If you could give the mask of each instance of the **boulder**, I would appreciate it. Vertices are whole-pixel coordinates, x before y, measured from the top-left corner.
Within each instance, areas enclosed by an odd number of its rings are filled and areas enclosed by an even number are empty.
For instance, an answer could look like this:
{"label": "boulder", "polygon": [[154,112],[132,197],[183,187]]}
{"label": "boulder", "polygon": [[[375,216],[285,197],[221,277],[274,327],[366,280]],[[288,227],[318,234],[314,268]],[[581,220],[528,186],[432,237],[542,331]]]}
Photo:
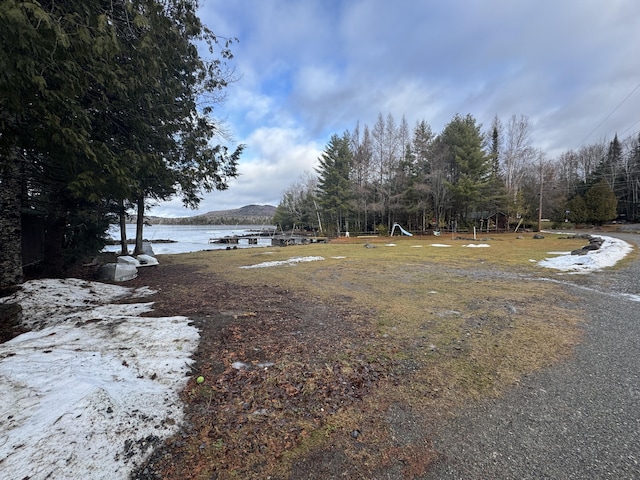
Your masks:
{"label": "boulder", "polygon": [[533,239],[543,239],[546,238],[542,235],[538,233],[537,233],[533,235]]}
{"label": "boulder", "polygon": [[581,249],[577,249],[572,251],[571,250],[571,255],[584,255],[588,254],[588,250]]}
{"label": "boulder", "polygon": [[591,245],[595,245],[599,248],[601,247],[604,242],[604,240],[600,237],[591,237],[589,240],[589,244]]}
{"label": "boulder", "polygon": [[600,249],[604,241],[601,237],[594,237],[589,235],[581,237],[576,236],[575,238],[586,238],[589,240],[589,244],[579,249],[571,251],[571,255],[586,255],[591,251],[595,251]]}
{"label": "boulder", "polygon": [[119,282],[131,280],[137,277],[137,270],[136,266],[124,263],[107,263],[99,268],[98,273],[98,280]]}
{"label": "boulder", "polygon": [[22,316],[22,306],[17,303],[0,303],[0,324],[7,326],[14,326],[20,323]]}

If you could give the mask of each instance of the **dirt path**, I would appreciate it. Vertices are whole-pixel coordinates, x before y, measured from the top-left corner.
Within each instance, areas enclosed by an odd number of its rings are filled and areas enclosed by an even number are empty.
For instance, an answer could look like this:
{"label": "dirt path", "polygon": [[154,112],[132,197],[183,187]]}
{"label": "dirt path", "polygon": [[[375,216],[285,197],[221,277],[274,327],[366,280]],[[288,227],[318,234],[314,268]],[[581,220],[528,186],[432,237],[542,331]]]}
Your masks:
{"label": "dirt path", "polygon": [[[432,432],[435,448],[442,455],[434,469],[421,479],[609,479],[640,479],[640,325],[640,260],[625,268],[565,279],[577,287],[566,286],[570,292],[580,297],[588,314],[584,342],[577,347],[574,359],[544,371],[523,378],[519,387],[509,390],[503,397],[469,406],[453,419]],[[638,243],[638,236],[615,235],[627,241]]]}
{"label": "dirt path", "polygon": [[[152,271],[141,270],[140,277],[126,284],[133,287],[142,285],[157,289],[153,316],[178,314],[188,316],[200,330],[201,339],[195,357],[194,376],[182,395],[186,420],[180,434],[156,450],[147,464],[134,473],[133,478],[142,480],[208,478],[284,478],[280,472],[283,456],[293,445],[314,444],[313,432],[322,432],[327,420],[359,402],[386,372],[389,366],[359,358],[350,366],[329,359],[337,351],[350,352],[352,342],[367,344],[369,333],[359,328],[359,317],[368,313],[360,309],[357,313],[338,300],[331,306],[312,298],[304,298],[285,289],[263,286],[252,287],[231,285],[201,272],[195,267],[177,263],[170,266],[161,265]],[[355,474],[359,471],[358,465],[341,463],[340,448],[320,458],[311,457],[294,468],[291,478],[309,478],[306,474],[320,475],[311,478],[331,478],[322,473],[326,469],[340,473],[346,468]],[[196,375],[206,380],[201,385],[195,382]]]}

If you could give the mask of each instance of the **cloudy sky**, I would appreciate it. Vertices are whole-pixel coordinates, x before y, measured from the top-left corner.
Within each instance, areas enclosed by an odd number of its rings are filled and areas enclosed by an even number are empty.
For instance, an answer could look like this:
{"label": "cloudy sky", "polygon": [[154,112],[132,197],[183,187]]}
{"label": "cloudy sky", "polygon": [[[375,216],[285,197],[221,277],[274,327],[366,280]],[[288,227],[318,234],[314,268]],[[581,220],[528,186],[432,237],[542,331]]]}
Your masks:
{"label": "cloudy sky", "polygon": [[237,37],[240,41],[232,47],[237,81],[226,90],[227,100],[215,111],[233,133],[236,141],[248,145],[239,167],[240,177],[231,181],[229,191],[207,194],[198,211],[184,210],[178,200],[151,209],[151,215],[182,216],[255,204],[278,204],[284,190],[314,168],[331,135],[354,129],[357,123],[373,126],[379,114],[391,114],[398,124],[404,114],[411,128],[420,120],[426,120],[437,134],[457,114],[471,114],[487,129],[496,114],[505,124],[511,115],[526,115],[533,126],[533,144],[552,158],[565,151],[619,135],[621,139],[640,131],[640,27],[640,3],[636,0],[611,0],[605,3],[594,0],[394,0],[202,0],[201,19],[220,37]]}

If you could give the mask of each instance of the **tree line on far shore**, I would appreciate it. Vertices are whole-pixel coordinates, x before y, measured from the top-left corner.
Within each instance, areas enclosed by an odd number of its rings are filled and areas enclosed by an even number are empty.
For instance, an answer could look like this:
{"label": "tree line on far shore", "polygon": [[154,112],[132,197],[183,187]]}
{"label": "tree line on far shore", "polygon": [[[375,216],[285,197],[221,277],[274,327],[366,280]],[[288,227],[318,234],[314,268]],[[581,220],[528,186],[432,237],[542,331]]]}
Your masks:
{"label": "tree line on far shore", "polygon": [[315,172],[308,172],[285,191],[273,220],[285,228],[294,226],[320,228],[329,233],[345,231],[370,232],[389,232],[396,221],[415,233],[444,229],[459,230],[475,227],[487,230],[504,230],[518,225],[539,226],[542,217],[558,224],[597,224],[616,219],[635,222],[640,220],[640,134],[620,141],[617,135],[610,141],[601,141],[567,152],[553,159],[532,144],[532,125],[527,116],[512,116],[505,124],[496,116],[486,132],[472,115],[455,115],[438,135],[424,119],[410,129],[405,118],[398,125],[393,116],[380,114],[374,127],[357,125],[352,131],[332,135],[319,159]]}

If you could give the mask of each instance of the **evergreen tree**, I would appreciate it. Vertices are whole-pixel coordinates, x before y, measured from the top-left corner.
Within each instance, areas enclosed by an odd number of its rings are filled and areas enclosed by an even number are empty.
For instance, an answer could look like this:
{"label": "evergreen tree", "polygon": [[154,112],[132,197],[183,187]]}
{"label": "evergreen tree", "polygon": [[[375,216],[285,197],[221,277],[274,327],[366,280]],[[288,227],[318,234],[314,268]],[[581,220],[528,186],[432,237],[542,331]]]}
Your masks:
{"label": "evergreen tree", "polygon": [[[197,19],[197,0],[138,0],[128,1],[74,0],[36,3],[7,0],[0,3],[0,96],[0,181],[2,185],[0,223],[10,221],[13,227],[0,234],[8,247],[1,249],[0,266],[16,265],[20,249],[19,212],[39,206],[46,223],[45,265],[53,275],[61,272],[64,249],[72,247],[84,225],[94,220],[98,226],[109,209],[122,209],[130,203],[137,204],[141,222],[146,199],[166,199],[178,193],[188,207],[198,205],[200,191],[226,188],[226,180],[234,176],[242,145],[232,151],[215,143],[221,126],[211,119],[212,108],[231,79],[225,73],[225,61],[231,58],[228,41],[219,46],[218,38]],[[204,60],[198,54],[197,43],[219,48],[220,59]],[[98,239],[102,236],[93,226],[84,230]],[[6,278],[19,278],[21,273],[12,267]],[[81,210],[96,212],[97,216],[80,214]],[[203,108],[195,103],[210,99]],[[83,245],[93,244],[88,237]]]}
{"label": "evergreen tree", "polygon": [[350,201],[352,197],[351,184],[349,178],[352,162],[352,154],[349,143],[350,139],[349,134],[345,133],[341,138],[334,134],[331,138],[319,160],[319,165],[316,169],[318,176],[318,199],[325,218],[336,227],[336,234],[346,227],[345,222],[348,218]]}
{"label": "evergreen tree", "polygon": [[[43,2],[37,3],[9,0],[0,2],[0,95],[2,106],[0,110],[0,182],[3,186],[3,196],[12,196],[15,200],[8,209],[0,211],[0,223],[17,219],[22,211],[34,211],[31,201],[38,200],[38,213],[46,223],[45,264],[58,272],[62,265],[65,228],[76,228],[61,217],[74,203],[73,199],[79,191],[91,191],[97,188],[88,172],[115,170],[115,158],[102,156],[102,143],[92,141],[91,111],[85,108],[83,100],[93,85],[103,83],[110,74],[107,58],[116,47],[112,27],[104,19],[105,9],[111,8],[106,2],[92,1]],[[12,256],[21,256],[21,230],[12,226],[3,240],[2,257],[10,251]],[[15,258],[8,263],[15,264],[23,260]]]}
{"label": "evergreen tree", "polygon": [[567,216],[570,222],[577,224],[581,224],[589,221],[589,217],[590,217],[588,209],[584,199],[581,195],[575,195],[567,202],[567,206],[566,208],[569,212]]}
{"label": "evergreen tree", "polygon": [[500,177],[500,159],[501,137],[501,124],[497,116],[496,116],[493,121],[491,129],[490,150],[489,157],[490,155],[491,169],[491,175],[495,178]]}
{"label": "evergreen tree", "polygon": [[588,219],[594,223],[599,225],[607,221],[615,219],[617,215],[617,199],[615,194],[611,189],[606,181],[602,179],[588,190],[585,196],[585,202],[588,214]]}
{"label": "evergreen tree", "polygon": [[500,213],[506,213],[508,209],[508,196],[503,176],[500,167],[500,149],[502,143],[500,137],[501,126],[497,116],[493,122],[490,135],[490,143],[488,161],[490,165],[489,176],[486,183],[482,186],[480,207],[482,211],[487,213],[487,217]]}
{"label": "evergreen tree", "polygon": [[487,181],[491,165],[488,158],[482,150],[482,138],[480,127],[469,113],[465,118],[457,115],[446,125],[441,136],[442,144],[448,149],[451,176],[447,183],[451,196],[455,214],[468,222],[470,213],[481,204],[483,188]]}

